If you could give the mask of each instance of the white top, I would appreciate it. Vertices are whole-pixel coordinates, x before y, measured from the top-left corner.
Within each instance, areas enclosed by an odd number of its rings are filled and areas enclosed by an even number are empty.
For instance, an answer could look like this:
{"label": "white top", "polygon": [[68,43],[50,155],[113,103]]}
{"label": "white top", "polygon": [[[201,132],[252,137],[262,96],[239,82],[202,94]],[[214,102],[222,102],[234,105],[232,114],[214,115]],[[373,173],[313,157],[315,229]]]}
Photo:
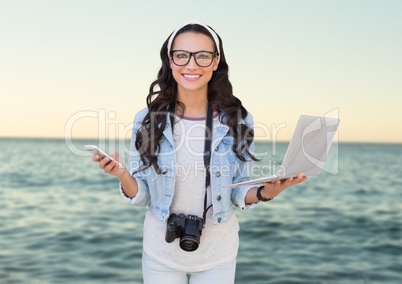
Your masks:
{"label": "white top", "polygon": [[[208,211],[206,217],[206,223],[201,235],[199,248],[195,251],[189,252],[180,249],[178,237],[171,243],[165,242],[166,222],[159,222],[148,209],[144,223],[144,231],[143,248],[146,253],[160,263],[174,269],[190,272],[203,271],[234,260],[237,255],[239,244],[238,232],[239,228],[238,220],[234,214],[228,221],[213,226],[212,215],[213,206]],[[176,122],[174,126],[174,137],[176,153],[176,180],[174,196],[170,208],[170,212],[175,214],[196,215],[202,219],[204,208],[205,186],[205,170],[203,161],[205,132],[205,118],[197,119],[184,117],[180,118],[176,117]],[[208,206],[212,203],[210,188],[208,188],[207,202]],[[219,118],[215,116],[214,121]]]}

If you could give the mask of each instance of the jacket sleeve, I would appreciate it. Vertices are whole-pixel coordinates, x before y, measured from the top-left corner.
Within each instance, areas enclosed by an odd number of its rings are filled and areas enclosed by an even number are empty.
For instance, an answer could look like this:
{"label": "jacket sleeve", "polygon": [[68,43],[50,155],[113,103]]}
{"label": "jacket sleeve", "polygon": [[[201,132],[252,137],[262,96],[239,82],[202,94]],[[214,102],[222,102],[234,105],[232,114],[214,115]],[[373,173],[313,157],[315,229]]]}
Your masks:
{"label": "jacket sleeve", "polygon": [[[253,161],[247,155],[244,151],[244,155],[246,158],[247,162],[239,161],[238,167],[236,167],[233,179],[233,183],[238,183],[250,180],[250,178],[253,166]],[[254,204],[245,204],[245,198],[248,191],[255,186],[245,185],[233,189],[231,197],[233,204],[243,210],[249,209],[255,207],[256,203]],[[249,112],[244,121],[247,126],[254,130],[254,125],[252,116]],[[255,145],[253,140],[248,150],[252,153],[254,153],[254,149]]]}
{"label": "jacket sleeve", "polygon": [[132,174],[143,166],[143,165],[140,159],[140,153],[135,149],[136,134],[138,130],[141,126],[142,121],[147,112],[147,109],[144,109],[137,114],[133,122],[132,135],[130,146],[129,159],[128,171],[135,179],[138,185],[138,191],[136,195],[132,198],[128,197],[124,192],[122,188],[120,183],[119,187],[121,195],[125,199],[131,204],[136,205],[142,207],[148,206],[150,202],[150,197],[149,190],[146,173],[149,171],[145,170]]}

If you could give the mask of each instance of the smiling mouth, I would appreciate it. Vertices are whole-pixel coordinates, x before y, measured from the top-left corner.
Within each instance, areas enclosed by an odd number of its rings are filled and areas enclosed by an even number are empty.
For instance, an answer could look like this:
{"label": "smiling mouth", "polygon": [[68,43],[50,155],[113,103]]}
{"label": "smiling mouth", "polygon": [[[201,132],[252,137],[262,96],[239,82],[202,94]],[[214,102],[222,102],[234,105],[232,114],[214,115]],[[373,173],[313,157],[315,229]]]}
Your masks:
{"label": "smiling mouth", "polygon": [[183,74],[183,77],[190,79],[197,79],[201,77],[201,75],[191,74]]}

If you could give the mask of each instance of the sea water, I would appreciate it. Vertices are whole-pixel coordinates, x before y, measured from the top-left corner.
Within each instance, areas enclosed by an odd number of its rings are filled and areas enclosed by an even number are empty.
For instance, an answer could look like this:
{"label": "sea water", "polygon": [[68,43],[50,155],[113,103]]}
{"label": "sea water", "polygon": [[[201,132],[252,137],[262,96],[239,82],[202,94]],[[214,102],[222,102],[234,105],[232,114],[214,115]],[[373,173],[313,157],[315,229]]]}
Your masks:
{"label": "sea water", "polygon": [[[336,155],[332,155],[329,168],[306,182],[286,190],[270,202],[260,204],[251,210],[245,211],[236,210],[240,225],[240,247],[236,275],[236,284],[267,283],[402,283],[402,144],[343,144],[337,145]],[[117,179],[102,172],[89,156],[83,156],[84,151],[75,151],[62,140],[28,139],[0,139],[0,283],[142,283],[141,263],[143,220],[146,209],[128,205],[118,193]],[[276,144],[257,142],[256,153],[264,153],[262,161],[256,163],[255,178],[263,171],[272,172],[280,165],[288,143]],[[84,144],[97,144],[97,141],[74,140],[73,146],[82,150]]]}

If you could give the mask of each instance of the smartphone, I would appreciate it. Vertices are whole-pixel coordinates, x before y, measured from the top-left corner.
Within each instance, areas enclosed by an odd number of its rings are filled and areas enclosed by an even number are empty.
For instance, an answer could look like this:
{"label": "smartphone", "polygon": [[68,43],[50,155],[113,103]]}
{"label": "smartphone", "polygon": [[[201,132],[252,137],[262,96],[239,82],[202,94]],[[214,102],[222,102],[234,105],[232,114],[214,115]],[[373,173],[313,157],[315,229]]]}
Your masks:
{"label": "smartphone", "polygon": [[99,155],[101,160],[106,157],[110,159],[112,161],[116,161],[120,168],[123,168],[124,166],[113,158],[97,147],[98,146],[92,145],[84,145],[85,149],[90,152],[94,155]]}

